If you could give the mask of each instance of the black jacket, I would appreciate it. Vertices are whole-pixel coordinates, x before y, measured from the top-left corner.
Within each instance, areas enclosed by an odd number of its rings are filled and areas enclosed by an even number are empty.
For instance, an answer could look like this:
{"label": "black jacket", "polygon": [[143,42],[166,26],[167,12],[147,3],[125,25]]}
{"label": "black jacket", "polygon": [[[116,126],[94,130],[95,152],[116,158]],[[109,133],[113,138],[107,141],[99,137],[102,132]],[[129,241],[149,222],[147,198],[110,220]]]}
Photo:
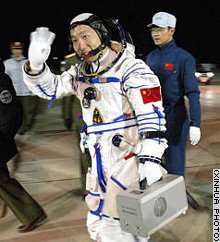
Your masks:
{"label": "black jacket", "polygon": [[4,163],[10,160],[14,155],[18,153],[16,145],[14,138],[20,127],[22,122],[23,110],[20,102],[16,95],[11,78],[4,72],[4,65],[0,60],[0,163]]}

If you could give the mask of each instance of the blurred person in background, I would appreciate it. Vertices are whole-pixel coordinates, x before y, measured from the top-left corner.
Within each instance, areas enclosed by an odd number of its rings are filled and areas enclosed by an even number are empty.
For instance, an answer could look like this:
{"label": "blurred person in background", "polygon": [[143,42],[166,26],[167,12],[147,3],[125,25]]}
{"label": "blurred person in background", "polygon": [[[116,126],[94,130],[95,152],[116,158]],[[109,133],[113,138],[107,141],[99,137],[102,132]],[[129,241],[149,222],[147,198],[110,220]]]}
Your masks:
{"label": "blurred person in background", "polygon": [[[78,115],[81,114],[81,109],[79,101],[75,96],[72,95],[68,96],[63,97],[62,102],[62,111],[64,122],[65,127],[66,125],[67,130],[71,131],[74,125],[74,128],[78,129],[79,125],[77,124],[81,123],[82,124],[81,120],[77,120]],[[71,66],[77,63],[80,63],[80,59],[77,57],[76,53],[71,53],[71,54],[64,56],[64,60],[62,61],[61,62],[61,72],[68,70]],[[76,122],[79,121],[81,122]]]}
{"label": "blurred person in background", "polygon": [[32,93],[24,82],[23,80],[22,67],[23,63],[25,62],[27,58],[23,55],[24,49],[23,43],[19,42],[12,42],[10,45],[11,56],[10,58],[5,60],[4,62],[5,68],[5,72],[9,75],[12,80],[16,93],[16,95],[20,98],[23,108],[23,120],[22,125],[18,133],[22,135],[32,127],[34,120],[34,116],[36,112],[37,98],[33,97],[33,93]]}
{"label": "blurred person in background", "polygon": [[[68,131],[75,131],[78,144],[82,144],[83,140],[82,138],[81,140],[81,131],[84,125],[82,118],[82,112],[80,104],[80,102],[75,95],[69,94],[71,95],[65,96],[63,97],[61,101],[62,113],[62,117],[64,121],[64,124]],[[72,53],[63,57],[65,58],[61,61],[56,57],[51,58],[53,59],[48,60],[48,65],[51,71],[55,74],[60,74],[65,71],[66,71],[73,65],[80,63],[80,60],[76,54],[77,53]],[[81,190],[83,199],[87,193],[86,188],[86,174],[88,169],[91,165],[91,160],[87,149],[83,148],[85,147],[81,145],[79,145],[81,152],[80,156],[81,174],[82,188]]]}
{"label": "blurred person in background", "polygon": [[8,167],[8,162],[15,157],[19,153],[15,139],[15,137],[22,123],[23,112],[21,103],[19,99],[16,94],[11,78],[6,74],[4,68],[4,64],[0,60],[0,201],[0,217],[4,217],[6,213],[6,208],[9,207],[12,212],[21,223],[17,231],[22,233],[31,231],[38,226],[45,220],[47,216],[42,208],[31,196],[16,179],[11,176],[10,171]]}
{"label": "blurred person in background", "polygon": [[[71,130],[76,131],[77,135],[77,138],[81,152],[81,157],[80,155],[81,163],[80,161],[81,169],[82,193],[83,198],[88,193],[86,190],[86,174],[88,169],[91,165],[91,159],[87,148],[85,148],[83,142],[84,142],[83,135],[85,131],[84,128],[84,123],[82,117],[82,110],[81,108],[79,99],[74,95],[70,95],[62,98],[62,112],[64,120],[64,123],[66,127],[69,131]],[[80,60],[79,56],[74,52],[70,54],[65,56],[63,61],[61,61],[61,68],[60,66],[61,73],[68,70],[73,65],[81,63],[82,60]]]}
{"label": "blurred person in background", "polygon": [[[188,136],[191,144],[196,146],[199,142],[201,137],[201,132],[200,128],[201,120],[200,93],[197,80],[195,75],[196,67],[196,62],[192,54],[182,48],[178,47],[173,37],[176,27],[176,18],[175,16],[165,12],[157,12],[152,19],[152,23],[148,24],[147,26],[151,34],[151,36],[157,48],[147,54],[146,63],[158,77],[162,88],[163,104],[165,109],[167,133],[168,147],[165,152],[165,166],[168,172],[168,173],[185,176],[186,145]],[[195,208],[198,207],[192,197],[188,193],[188,199],[191,205]],[[189,109],[189,115],[188,112],[185,97],[188,99]]]}

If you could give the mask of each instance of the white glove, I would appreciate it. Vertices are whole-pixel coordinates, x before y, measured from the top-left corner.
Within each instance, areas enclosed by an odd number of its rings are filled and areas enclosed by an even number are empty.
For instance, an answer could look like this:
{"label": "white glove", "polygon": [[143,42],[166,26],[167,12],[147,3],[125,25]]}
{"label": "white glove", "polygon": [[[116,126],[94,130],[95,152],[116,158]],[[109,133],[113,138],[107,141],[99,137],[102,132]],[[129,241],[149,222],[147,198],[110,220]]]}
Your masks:
{"label": "white glove", "polygon": [[200,141],[201,135],[201,131],[199,127],[191,126],[190,127],[189,131],[189,135],[190,143],[193,145],[199,144],[197,143]]}
{"label": "white glove", "polygon": [[28,58],[30,62],[30,66],[31,70],[37,73],[43,69],[43,64],[48,58],[51,50],[51,46],[55,38],[55,34],[45,27],[40,27],[35,29],[35,31],[31,33],[30,38],[30,44],[28,52]]}
{"label": "white glove", "polygon": [[160,180],[160,179],[163,175],[162,171],[159,164],[158,164],[148,161],[147,160],[144,164],[140,163],[139,166],[140,181],[142,181],[145,177],[147,181],[147,185],[149,186],[156,182],[156,181]]}

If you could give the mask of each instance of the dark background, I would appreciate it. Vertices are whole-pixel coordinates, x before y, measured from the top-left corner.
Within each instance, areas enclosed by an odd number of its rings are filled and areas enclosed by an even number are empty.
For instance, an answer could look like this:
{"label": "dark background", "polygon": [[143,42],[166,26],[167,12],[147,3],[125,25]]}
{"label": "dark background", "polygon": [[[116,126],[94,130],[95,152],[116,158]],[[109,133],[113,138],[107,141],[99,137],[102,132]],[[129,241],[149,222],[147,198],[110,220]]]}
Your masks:
{"label": "dark background", "polygon": [[219,38],[220,26],[220,1],[214,1],[202,0],[198,1],[190,0],[178,0],[174,1],[164,0],[114,0],[110,1],[102,0],[80,0],[52,2],[45,1],[30,1],[26,4],[17,1],[4,3],[5,6],[1,8],[0,23],[1,36],[0,41],[0,55],[2,59],[8,58],[10,54],[8,46],[13,41],[24,41],[25,51],[26,56],[29,43],[29,34],[37,27],[44,26],[48,27],[57,35],[52,48],[51,56],[56,56],[62,59],[64,55],[69,54],[68,41],[69,24],[72,18],[78,14],[88,12],[97,14],[103,17],[110,17],[119,19],[120,22],[132,36],[136,47],[136,54],[139,56],[145,56],[154,46],[146,25],[151,22],[153,14],[159,11],[167,11],[177,17],[177,26],[175,36],[177,44],[191,52],[195,57],[198,62],[213,63],[220,64],[220,42]]}

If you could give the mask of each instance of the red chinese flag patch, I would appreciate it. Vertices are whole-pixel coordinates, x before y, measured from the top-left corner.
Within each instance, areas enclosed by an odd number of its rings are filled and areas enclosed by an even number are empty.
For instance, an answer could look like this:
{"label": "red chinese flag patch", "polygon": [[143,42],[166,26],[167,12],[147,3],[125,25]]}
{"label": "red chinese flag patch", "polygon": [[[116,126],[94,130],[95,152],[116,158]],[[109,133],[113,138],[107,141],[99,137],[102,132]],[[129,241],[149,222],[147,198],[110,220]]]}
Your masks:
{"label": "red chinese flag patch", "polygon": [[154,102],[161,101],[161,96],[160,87],[155,87],[151,88],[148,88],[140,89],[141,94],[142,98],[144,104]]}
{"label": "red chinese flag patch", "polygon": [[173,70],[173,64],[171,63],[166,63],[164,66],[164,70]]}

